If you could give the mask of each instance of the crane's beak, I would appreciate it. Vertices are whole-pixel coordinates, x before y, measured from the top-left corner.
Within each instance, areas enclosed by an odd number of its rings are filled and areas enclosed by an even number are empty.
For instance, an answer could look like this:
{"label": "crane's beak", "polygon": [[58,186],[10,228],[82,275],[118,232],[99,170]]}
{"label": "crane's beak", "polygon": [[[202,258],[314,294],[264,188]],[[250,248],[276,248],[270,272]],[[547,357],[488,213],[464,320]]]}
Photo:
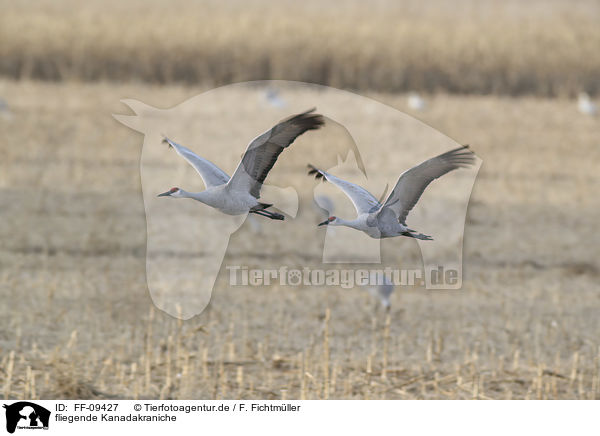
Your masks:
{"label": "crane's beak", "polygon": [[328,219],[323,222],[317,225],[320,226],[327,225],[329,224],[329,220]]}
{"label": "crane's beak", "polygon": [[162,193],[158,195],[157,196],[157,197],[170,196],[171,194],[171,192],[169,191]]}

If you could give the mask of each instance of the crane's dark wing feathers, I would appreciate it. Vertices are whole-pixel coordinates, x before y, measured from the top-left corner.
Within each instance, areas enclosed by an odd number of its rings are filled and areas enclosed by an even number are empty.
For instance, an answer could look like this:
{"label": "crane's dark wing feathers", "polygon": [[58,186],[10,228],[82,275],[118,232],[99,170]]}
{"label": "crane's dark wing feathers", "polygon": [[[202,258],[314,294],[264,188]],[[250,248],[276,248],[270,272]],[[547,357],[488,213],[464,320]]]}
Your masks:
{"label": "crane's dark wing feathers", "polygon": [[447,173],[457,169],[472,166],[475,162],[475,154],[470,150],[468,144],[449,151],[430,159],[411,169],[403,173],[400,177],[394,189],[384,203],[382,209],[390,209],[394,211],[398,217],[400,223],[406,226],[406,219],[409,213],[417,203],[424,191],[431,182]]}
{"label": "crane's dark wing feathers", "polygon": [[293,143],[297,137],[308,131],[320,128],[325,123],[322,115],[313,113],[315,108],[306,111],[282,121],[266,132],[259,136],[250,143],[243,157],[230,182],[232,186],[244,185],[245,187],[249,184],[250,193],[257,198],[260,196],[260,189],[262,184],[283,150]]}

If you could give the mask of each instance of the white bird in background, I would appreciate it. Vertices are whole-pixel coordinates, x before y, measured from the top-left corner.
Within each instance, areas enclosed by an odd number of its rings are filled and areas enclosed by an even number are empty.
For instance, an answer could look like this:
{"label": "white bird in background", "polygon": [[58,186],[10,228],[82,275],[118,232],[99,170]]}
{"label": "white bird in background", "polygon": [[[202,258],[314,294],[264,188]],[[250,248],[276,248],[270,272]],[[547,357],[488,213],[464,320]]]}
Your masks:
{"label": "white bird in background", "polygon": [[314,201],[317,206],[316,208],[317,212],[322,213],[324,209],[329,215],[334,213],[335,206],[333,201],[328,195],[323,194],[315,196]]}
{"label": "white bird in background", "polygon": [[259,202],[260,192],[263,183],[269,172],[284,149],[293,143],[295,139],[306,131],[318,129],[325,123],[321,115],[312,113],[314,108],[308,111],[291,117],[279,123],[269,130],[251,141],[238,166],[231,178],[223,171],[211,162],[198,156],[187,148],[176,143],[165,137],[164,141],[168,143],[181,156],[197,170],[206,185],[206,190],[196,193],[187,192],[182,189],[175,187],[164,193],[157,195],[177,198],[191,198],[215,208],[228,215],[240,215],[248,213],[253,213],[282,221],[285,217],[278,213],[265,210],[273,205]]}
{"label": "white bird in background", "polygon": [[245,222],[249,224],[251,231],[255,234],[262,234],[263,232],[262,223],[260,218],[252,216],[248,216],[248,218]]}
{"label": "white bird in background", "polygon": [[395,288],[395,286],[391,280],[381,271],[376,272],[372,271],[369,276],[369,284],[365,286],[370,294],[375,298],[379,299],[383,307],[388,311],[391,307],[391,303],[390,298]]}
{"label": "white bird in background", "polygon": [[284,108],[288,105],[282,97],[281,97],[279,92],[276,88],[268,87],[264,92],[264,97],[267,103],[272,106],[279,109]]}
{"label": "white bird in background", "polygon": [[346,220],[333,216],[318,225],[345,226],[362,231],[371,237],[377,239],[399,236],[405,236],[425,240],[431,240],[432,238],[408,228],[406,224],[406,218],[418,201],[425,189],[432,181],[453,170],[471,165],[475,162],[475,154],[466,146],[462,146],[430,159],[403,173],[400,177],[391,193],[383,203],[379,202],[373,195],[363,188],[357,185],[338,178],[309,164],[309,174],[314,174],[317,179],[322,178],[337,186],[348,196],[353,203],[358,215],[354,220]]}
{"label": "white bird in background", "polygon": [[411,92],[408,96],[408,107],[413,110],[417,111],[421,111],[425,110],[426,106],[425,100],[417,93],[415,92]]}
{"label": "white bird in background", "polygon": [[578,96],[578,108],[579,112],[585,115],[591,116],[595,116],[597,113],[597,107],[588,94],[584,92],[580,92]]}
{"label": "white bird in background", "polygon": [[7,102],[2,98],[0,98],[0,117],[8,121],[12,120],[12,113]]}

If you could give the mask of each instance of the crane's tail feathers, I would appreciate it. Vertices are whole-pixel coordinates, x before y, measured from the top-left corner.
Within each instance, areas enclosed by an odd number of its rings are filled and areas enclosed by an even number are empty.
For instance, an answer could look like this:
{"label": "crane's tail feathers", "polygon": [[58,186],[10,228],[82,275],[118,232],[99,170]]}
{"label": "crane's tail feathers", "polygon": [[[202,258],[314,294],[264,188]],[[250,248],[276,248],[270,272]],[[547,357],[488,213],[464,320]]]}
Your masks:
{"label": "crane's tail feathers", "polygon": [[316,179],[323,179],[323,181],[326,181],[326,178],[324,172],[315,167],[311,164],[306,165],[309,169],[308,175],[312,175],[314,174]]}
{"label": "crane's tail feathers", "polygon": [[405,231],[407,232],[403,232],[402,235],[405,236],[417,239],[424,240],[432,240],[434,239],[430,236],[419,233],[410,233],[415,231]]}

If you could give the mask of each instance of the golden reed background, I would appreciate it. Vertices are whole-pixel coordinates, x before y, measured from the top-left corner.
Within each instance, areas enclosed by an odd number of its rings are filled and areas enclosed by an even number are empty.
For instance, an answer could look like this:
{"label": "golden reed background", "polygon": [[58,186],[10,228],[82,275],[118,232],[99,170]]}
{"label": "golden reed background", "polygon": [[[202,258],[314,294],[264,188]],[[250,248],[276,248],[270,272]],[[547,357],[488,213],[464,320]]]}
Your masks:
{"label": "golden reed background", "polygon": [[379,0],[375,2],[339,1],[324,4],[315,0],[304,2],[255,0],[250,2],[234,1],[229,2],[181,0],[169,2],[135,0],[126,2],[112,0],[81,3],[73,0],[15,1],[3,0],[0,4],[0,75],[17,79],[142,81],[161,83],[178,82],[211,86],[241,81],[272,78],[320,83],[340,88],[396,92],[410,90],[464,93],[533,94],[543,96],[572,95],[583,90],[593,94],[599,91],[600,58],[597,54],[600,43],[600,4],[592,0],[571,2],[556,0],[522,2],[514,0],[504,2],[489,0],[432,1],[428,2]]}

